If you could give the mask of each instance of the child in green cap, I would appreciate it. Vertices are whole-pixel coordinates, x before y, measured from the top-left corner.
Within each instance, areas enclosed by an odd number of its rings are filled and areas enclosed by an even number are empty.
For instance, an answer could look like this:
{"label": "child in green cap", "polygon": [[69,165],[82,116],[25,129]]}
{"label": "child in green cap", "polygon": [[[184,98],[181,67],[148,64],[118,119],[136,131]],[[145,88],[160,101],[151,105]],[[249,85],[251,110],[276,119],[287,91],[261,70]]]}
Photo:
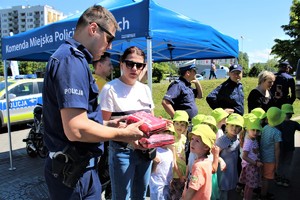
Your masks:
{"label": "child in green cap", "polygon": [[219,185],[220,193],[220,199],[234,199],[236,194],[235,195],[235,190],[238,180],[238,174],[237,163],[238,161],[240,144],[238,138],[238,134],[242,131],[244,120],[242,116],[235,113],[231,113],[228,117],[226,121],[226,127],[225,134],[216,140],[216,144],[220,149],[220,157],[225,161],[226,165],[226,170],[225,170],[218,174]]}
{"label": "child in green cap", "polygon": [[293,155],[295,148],[295,143],[294,138],[295,132],[296,130],[300,131],[300,125],[298,122],[291,120],[291,118],[294,113],[293,106],[290,104],[283,104],[281,108],[282,112],[286,114],[286,117],[284,121],[278,127],[282,134],[282,141],[280,144],[280,152],[279,165],[277,173],[276,184],[280,186],[289,187],[290,183],[289,179],[291,178],[290,175],[291,169],[290,167],[293,159]]}
{"label": "child in green cap", "polygon": [[263,128],[267,123],[266,112],[261,108],[256,108],[252,110],[251,113],[253,114],[261,120],[261,124]]}
{"label": "child in green cap", "polygon": [[222,108],[218,108],[214,109],[211,113],[211,117],[212,116],[214,117],[216,121],[216,125],[218,129],[216,137],[217,137],[217,139],[223,135],[224,135],[224,133],[222,127],[226,125],[226,118],[228,117],[229,113],[228,113]]}
{"label": "child in green cap", "polygon": [[[213,146],[216,138],[215,134],[209,126],[204,124],[200,124],[195,127],[190,134],[190,152],[196,155],[196,159],[192,167],[190,179],[188,179],[182,198],[184,200],[198,199],[205,200],[209,200],[211,195],[212,183],[212,161],[208,157]],[[219,151],[213,151],[216,157],[218,157]]]}
{"label": "child in green cap", "polygon": [[254,189],[259,187],[261,178],[260,175],[260,167],[262,166],[262,162],[260,161],[259,150],[259,146],[258,142],[256,138],[262,129],[260,122],[260,119],[255,116],[256,115],[250,113],[250,115],[243,121],[245,121],[246,135],[244,139],[242,150],[242,169],[239,180],[240,183],[245,184],[244,191],[244,199],[247,200],[252,200],[253,192]]}
{"label": "child in green cap", "polygon": [[186,178],[186,161],[185,146],[187,139],[187,134],[189,122],[188,121],[189,117],[187,112],[182,110],[178,110],[174,112],[173,123],[175,131],[175,141],[173,151],[174,162],[173,173],[173,178],[172,180],[170,192],[172,200],[179,200],[182,195]]}
{"label": "child in green cap", "polygon": [[277,171],[279,161],[280,143],[282,140],[281,135],[281,131],[276,127],[282,123],[285,120],[286,114],[276,107],[270,107],[267,111],[267,116],[268,124],[264,126],[262,132],[261,136],[260,145],[261,160],[263,164],[262,176],[261,199],[268,199],[274,196],[270,193],[268,193],[269,185],[274,179],[276,169]]}

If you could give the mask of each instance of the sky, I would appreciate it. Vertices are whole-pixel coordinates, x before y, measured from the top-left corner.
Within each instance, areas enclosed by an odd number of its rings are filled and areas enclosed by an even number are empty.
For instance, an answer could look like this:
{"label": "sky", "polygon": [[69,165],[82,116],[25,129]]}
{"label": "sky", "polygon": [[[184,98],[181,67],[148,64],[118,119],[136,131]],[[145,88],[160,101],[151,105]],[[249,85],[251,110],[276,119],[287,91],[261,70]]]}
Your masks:
{"label": "sky", "polygon": [[[280,26],[289,24],[289,18],[290,8],[292,4],[292,0],[206,0],[155,0],[159,5],[196,20],[200,22],[211,26],[223,34],[233,37],[239,41],[239,50],[248,54],[250,63],[265,62],[273,57],[270,53],[271,49],[274,44],[274,39],[289,39]],[[7,8],[13,6],[28,5],[32,6],[37,5],[48,5],[62,12],[66,15],[71,15],[83,11],[90,6],[96,3],[99,3],[103,0],[62,0],[15,0],[11,1],[5,0],[0,0],[0,9]]]}

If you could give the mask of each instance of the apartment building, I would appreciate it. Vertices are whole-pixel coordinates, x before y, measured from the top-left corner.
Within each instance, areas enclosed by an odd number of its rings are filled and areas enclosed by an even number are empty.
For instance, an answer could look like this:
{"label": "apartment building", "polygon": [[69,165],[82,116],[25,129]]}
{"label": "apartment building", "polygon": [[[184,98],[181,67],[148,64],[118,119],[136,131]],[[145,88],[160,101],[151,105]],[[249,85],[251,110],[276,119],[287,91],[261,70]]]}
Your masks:
{"label": "apartment building", "polygon": [[35,28],[54,22],[64,18],[63,13],[57,10],[50,6],[46,5],[42,6],[43,5],[38,5],[34,6],[14,6],[10,8],[0,10],[0,38],[5,36],[9,36],[11,34],[9,33],[16,34]]}

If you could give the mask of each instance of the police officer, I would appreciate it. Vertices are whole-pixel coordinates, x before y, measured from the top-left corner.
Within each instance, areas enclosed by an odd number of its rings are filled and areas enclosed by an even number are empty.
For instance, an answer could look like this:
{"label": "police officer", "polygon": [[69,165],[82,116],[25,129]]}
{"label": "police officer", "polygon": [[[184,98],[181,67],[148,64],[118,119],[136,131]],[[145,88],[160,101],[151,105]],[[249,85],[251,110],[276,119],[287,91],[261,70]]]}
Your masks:
{"label": "police officer", "polygon": [[206,100],[209,105],[212,109],[221,108],[225,109],[228,113],[230,113],[234,112],[239,114],[242,115],[244,114],[244,97],[243,86],[241,82],[240,81],[242,77],[242,65],[238,65],[234,64],[236,65],[231,65],[229,69],[229,78],[224,82],[212,91],[206,98]]}
{"label": "police officer", "polygon": [[143,134],[138,128],[142,122],[127,126],[126,128],[120,129],[102,125],[101,123],[112,126],[119,126],[119,120],[103,122],[102,117],[101,110],[97,102],[98,92],[98,88],[92,76],[89,65],[93,60],[98,60],[104,52],[112,47],[111,43],[115,36],[115,32],[119,27],[113,15],[106,9],[98,5],[94,5],[86,10],[79,19],[76,26],[74,37],[67,40],[62,44],[50,58],[47,67],[44,80],[43,103],[43,111],[45,131],[44,139],[46,145],[50,152],[45,165],[45,178],[51,199],[101,199],[101,187],[96,168],[98,158],[102,153],[103,141],[112,139],[118,141],[129,142],[141,138]]}
{"label": "police officer", "polygon": [[295,83],[295,81],[293,77],[289,74],[289,70],[291,70],[292,66],[286,61],[279,63],[279,69],[277,73],[275,73],[275,80],[273,85],[271,88],[271,93],[273,97],[274,97],[276,101],[275,106],[281,109],[282,104],[293,104],[296,98]]}
{"label": "police officer", "polygon": [[[201,99],[203,96],[202,88],[200,83],[196,78],[196,67],[195,63],[196,59],[182,64],[179,68],[179,75],[180,75],[179,79],[172,82],[169,86],[166,93],[163,98],[162,105],[167,113],[168,113],[172,119],[176,110],[185,110],[189,115],[189,120],[191,120],[194,116],[198,114],[198,109],[195,100],[195,98]],[[196,88],[191,87],[193,82]]]}

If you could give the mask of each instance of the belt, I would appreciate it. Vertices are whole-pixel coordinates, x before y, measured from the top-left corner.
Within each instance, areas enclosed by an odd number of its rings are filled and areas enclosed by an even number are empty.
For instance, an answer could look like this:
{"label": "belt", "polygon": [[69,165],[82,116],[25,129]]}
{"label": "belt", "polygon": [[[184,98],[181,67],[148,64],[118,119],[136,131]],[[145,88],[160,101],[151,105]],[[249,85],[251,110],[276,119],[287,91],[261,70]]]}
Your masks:
{"label": "belt", "polygon": [[[85,168],[94,168],[96,165],[97,167],[98,159],[99,161],[98,157],[92,157],[89,161],[89,163],[87,167]],[[49,158],[50,156],[51,160],[56,152],[49,152]]]}

